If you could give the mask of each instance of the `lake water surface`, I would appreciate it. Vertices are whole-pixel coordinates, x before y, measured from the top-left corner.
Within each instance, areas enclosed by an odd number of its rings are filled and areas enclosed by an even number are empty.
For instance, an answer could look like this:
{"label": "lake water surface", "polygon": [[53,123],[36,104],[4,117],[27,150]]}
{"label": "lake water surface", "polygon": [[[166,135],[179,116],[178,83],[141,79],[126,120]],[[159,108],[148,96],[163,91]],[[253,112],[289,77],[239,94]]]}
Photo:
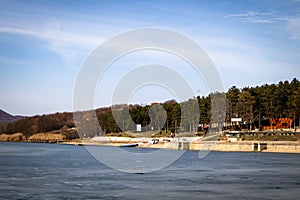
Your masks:
{"label": "lake water surface", "polygon": [[[93,158],[83,146],[51,144],[21,143],[0,143],[0,199],[220,199],[224,200],[229,199],[300,199],[300,154],[268,153],[217,152],[212,152],[202,159],[198,159],[198,151],[188,151],[179,159],[168,167],[158,171],[142,174],[135,174],[120,172],[107,167],[97,160]],[[149,149],[131,149],[131,151],[149,151]],[[113,148],[111,147],[98,147],[102,148]]]}

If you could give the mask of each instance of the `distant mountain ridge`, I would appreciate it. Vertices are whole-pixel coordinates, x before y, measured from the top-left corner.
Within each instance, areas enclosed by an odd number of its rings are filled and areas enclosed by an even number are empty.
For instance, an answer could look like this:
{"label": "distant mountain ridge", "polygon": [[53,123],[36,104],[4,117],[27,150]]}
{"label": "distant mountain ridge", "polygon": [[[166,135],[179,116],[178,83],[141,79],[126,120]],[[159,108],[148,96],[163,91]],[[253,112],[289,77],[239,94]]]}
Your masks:
{"label": "distant mountain ridge", "polygon": [[0,109],[0,122],[10,122],[20,119],[25,117],[19,116],[14,116]]}

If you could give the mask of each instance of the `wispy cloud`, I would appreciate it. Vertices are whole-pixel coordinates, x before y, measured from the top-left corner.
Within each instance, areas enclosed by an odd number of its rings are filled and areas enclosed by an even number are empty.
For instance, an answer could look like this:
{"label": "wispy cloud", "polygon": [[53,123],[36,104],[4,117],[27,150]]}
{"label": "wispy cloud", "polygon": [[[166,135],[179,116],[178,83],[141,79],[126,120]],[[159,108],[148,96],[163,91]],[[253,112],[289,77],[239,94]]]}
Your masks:
{"label": "wispy cloud", "polygon": [[[102,35],[97,35],[102,29],[105,30],[105,25],[95,27],[95,23],[91,20],[87,19],[79,21],[77,19],[74,15],[69,14],[69,17],[55,16],[49,11],[45,11],[45,14],[38,14],[33,11],[31,12],[21,10],[18,12],[0,12],[0,33],[5,33],[13,35],[18,35],[24,37],[30,37],[39,40],[45,44],[47,49],[59,55],[68,62],[75,60],[79,56],[83,54],[85,55],[97,46],[101,42],[105,39]],[[36,17],[38,15],[41,17]]]}
{"label": "wispy cloud", "polygon": [[11,64],[24,65],[31,64],[32,66],[33,62],[29,61],[25,61],[20,59],[7,57],[3,56],[0,56],[0,63]]}
{"label": "wispy cloud", "polygon": [[287,28],[291,35],[291,39],[300,40],[300,16],[295,16],[297,17],[290,17],[286,19],[287,24]]}
{"label": "wispy cloud", "polygon": [[238,20],[247,23],[253,23],[268,24],[272,24],[277,23],[282,24],[282,29],[283,29],[287,30],[290,35],[289,38],[293,40],[300,40],[300,17],[299,15],[289,16],[279,16],[269,13],[263,13],[251,11],[250,11],[243,13],[231,14],[224,17],[235,19],[233,20]]}
{"label": "wispy cloud", "polygon": [[243,22],[254,23],[273,23],[274,21],[271,16],[271,13],[267,12],[263,13],[261,12],[247,11],[249,12],[241,13],[231,14],[224,17],[227,17],[243,21]]}
{"label": "wispy cloud", "polygon": [[[135,28],[143,26],[144,22],[143,16],[136,19],[134,14],[125,16],[121,11],[125,9],[115,4],[107,4],[111,7],[106,7],[104,2],[95,3],[91,6],[85,3],[74,5],[74,9],[77,6],[86,6],[89,10],[87,13],[85,8],[79,8],[84,12],[78,12],[73,9],[55,5],[46,6],[41,3],[33,6],[27,2],[16,1],[13,6],[11,2],[2,3],[4,8],[0,12],[0,33],[6,33],[14,35],[18,35],[24,37],[31,37],[42,41],[47,49],[58,54],[67,61],[73,61],[78,57],[83,55],[85,57],[92,50],[107,39],[121,31],[130,30],[130,28]],[[119,15],[113,15],[104,9],[111,10]],[[100,12],[96,7],[103,10]],[[68,3],[62,2],[62,5]],[[118,13],[118,8],[121,12]]]}
{"label": "wispy cloud", "polygon": [[91,35],[91,34],[66,31],[62,31],[60,27],[50,27],[47,29],[40,29],[42,30],[35,29],[31,29],[26,27],[22,27],[0,27],[0,32],[2,33],[19,34],[17,35],[27,36],[35,38],[46,41],[48,44],[48,49],[60,55],[67,60],[73,59],[78,54],[84,49],[88,51],[97,46],[101,40],[101,38]]}

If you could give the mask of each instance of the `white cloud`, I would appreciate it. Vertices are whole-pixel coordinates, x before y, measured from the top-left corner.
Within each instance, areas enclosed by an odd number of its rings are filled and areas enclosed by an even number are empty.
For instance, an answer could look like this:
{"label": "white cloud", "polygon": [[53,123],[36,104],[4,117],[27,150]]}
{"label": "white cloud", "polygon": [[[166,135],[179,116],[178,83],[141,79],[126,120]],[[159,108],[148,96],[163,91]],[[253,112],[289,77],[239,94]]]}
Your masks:
{"label": "white cloud", "polygon": [[32,66],[33,62],[21,60],[22,59],[13,58],[2,56],[0,56],[0,63],[11,64],[24,65],[31,64]]}
{"label": "white cloud", "polygon": [[89,51],[97,46],[101,40],[101,38],[92,35],[81,33],[76,33],[68,31],[63,31],[59,29],[52,29],[50,28],[46,30],[32,30],[21,27],[0,27],[0,32],[5,33],[16,34],[33,37],[39,39],[46,41],[49,45],[48,48],[53,51],[59,54],[63,57],[68,60],[71,58],[76,57],[76,55],[80,53],[82,49]]}
{"label": "white cloud", "polygon": [[19,35],[27,37],[32,37],[43,41],[47,44],[46,48],[58,54],[67,61],[72,61],[78,56],[83,54],[85,55],[97,46],[100,42],[104,40],[103,35],[102,37],[97,35],[97,29],[105,28],[103,26],[95,28],[91,21],[83,21],[79,22],[74,19],[70,20],[63,19],[63,21],[58,18],[51,15],[42,15],[39,19],[33,14],[29,13],[17,12],[2,12],[0,15],[0,33],[4,33],[13,34]]}
{"label": "white cloud", "polygon": [[298,15],[296,16],[292,16],[278,17],[277,20],[283,22],[284,24],[284,29],[287,30],[290,35],[290,37],[289,38],[293,40],[300,40],[300,16]]}
{"label": "white cloud", "polygon": [[230,17],[250,17],[251,15],[251,17],[259,15],[267,15],[265,14],[264,14],[252,11],[249,11],[245,13],[231,14],[227,16]]}
{"label": "white cloud", "polygon": [[290,35],[290,39],[296,40],[300,40],[300,17],[299,15],[293,16],[279,16],[273,15],[270,13],[262,13],[250,11],[249,11],[245,13],[232,14],[225,16],[234,19],[239,20],[243,22],[250,23],[262,23],[267,24],[278,23],[282,23],[283,21],[282,29],[286,29],[289,33]]}
{"label": "white cloud", "polygon": [[274,21],[271,16],[271,13],[266,12],[266,13],[250,11],[243,13],[241,13],[231,14],[224,17],[227,17],[243,21],[243,22],[254,23],[273,23]]}
{"label": "white cloud", "polygon": [[291,39],[300,40],[300,16],[296,17],[292,17],[287,19],[287,28],[291,35]]}

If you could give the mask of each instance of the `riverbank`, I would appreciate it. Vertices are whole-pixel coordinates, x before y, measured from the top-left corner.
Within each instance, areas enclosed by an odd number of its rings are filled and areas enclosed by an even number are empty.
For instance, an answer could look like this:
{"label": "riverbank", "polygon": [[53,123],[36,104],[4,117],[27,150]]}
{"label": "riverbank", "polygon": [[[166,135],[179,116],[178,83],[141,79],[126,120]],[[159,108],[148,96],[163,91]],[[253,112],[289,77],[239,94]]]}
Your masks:
{"label": "riverbank", "polygon": [[27,138],[21,133],[10,134],[0,134],[0,141],[19,142],[26,142],[49,143],[55,143],[81,146],[88,145],[116,146],[120,146],[123,144],[138,144],[138,148],[157,148],[177,150],[203,150],[210,151],[245,152],[267,152],[290,153],[300,153],[300,141],[264,141],[256,140],[232,141],[228,140],[212,141],[206,141],[201,137],[178,137],[174,138],[162,137],[158,138],[140,137],[135,138],[125,137],[116,137],[112,136],[88,138],[82,140],[78,138],[70,140],[71,139],[66,139],[63,135],[59,134],[40,133],[32,135],[30,138]]}
{"label": "riverbank", "polygon": [[[77,141],[63,142],[60,144],[85,145],[96,145],[115,146],[119,146],[123,144],[138,144],[138,148],[159,148],[177,150],[192,150],[213,151],[236,152],[266,152],[289,153],[300,153],[300,141],[237,141],[233,142],[227,141],[206,141],[201,138],[190,137],[176,138],[136,138],[114,137],[97,137],[92,139],[85,139],[81,141]],[[153,143],[153,140],[156,140],[156,143]]]}

